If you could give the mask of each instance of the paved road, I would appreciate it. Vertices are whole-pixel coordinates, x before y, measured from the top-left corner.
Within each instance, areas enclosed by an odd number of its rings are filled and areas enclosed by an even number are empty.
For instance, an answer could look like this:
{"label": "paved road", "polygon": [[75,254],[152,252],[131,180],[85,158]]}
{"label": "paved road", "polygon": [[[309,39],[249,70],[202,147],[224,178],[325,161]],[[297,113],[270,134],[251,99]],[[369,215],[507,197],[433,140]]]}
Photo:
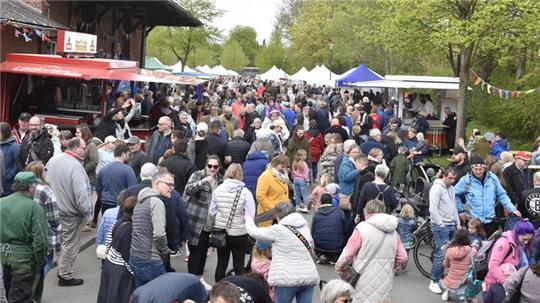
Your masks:
{"label": "paved road", "polygon": [[[43,297],[43,302],[48,303],[92,303],[96,301],[100,278],[100,263],[95,256],[95,245],[91,244],[78,255],[75,268],[76,277],[83,278],[85,282],[82,286],[74,287],[57,287],[56,269],[52,269],[45,281],[45,289]],[[414,262],[411,258],[408,272],[395,277],[393,290],[391,295],[392,303],[405,303],[416,302],[420,303],[435,302],[440,302],[440,296],[430,292],[427,288],[429,281],[417,271]],[[217,252],[215,252],[208,258],[204,277],[209,284],[214,282],[214,272],[217,260]],[[332,265],[317,265],[320,276],[322,280],[328,280],[337,278]],[[187,272],[187,264],[184,260],[184,256],[180,256],[172,259],[172,266],[179,272]],[[83,243],[92,243],[95,236],[93,232],[84,233],[85,238]],[[313,302],[319,302],[320,291],[317,287],[313,298]],[[310,220],[312,215],[306,215],[306,219]],[[231,262],[229,268],[233,267]]]}

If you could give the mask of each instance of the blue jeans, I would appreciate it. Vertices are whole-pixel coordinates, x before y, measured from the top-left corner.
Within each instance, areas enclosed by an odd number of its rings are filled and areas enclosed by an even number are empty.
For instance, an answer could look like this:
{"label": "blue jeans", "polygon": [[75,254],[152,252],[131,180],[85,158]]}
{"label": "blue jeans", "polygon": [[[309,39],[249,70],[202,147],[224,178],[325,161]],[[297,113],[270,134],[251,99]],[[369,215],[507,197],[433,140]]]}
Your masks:
{"label": "blue jeans", "polygon": [[433,234],[435,245],[435,255],[434,260],[432,265],[431,278],[432,281],[439,281],[443,277],[444,271],[443,262],[445,253],[442,248],[444,246],[448,244],[454,237],[456,230],[456,225],[445,225],[444,227],[440,227],[435,224],[431,224],[431,229]]}
{"label": "blue jeans", "polygon": [[135,288],[137,288],[166,273],[163,261],[153,260],[148,260],[135,257],[130,257],[129,264],[134,274]]}
{"label": "blue jeans", "polygon": [[46,258],[46,263],[44,268],[44,272],[43,276],[46,277],[49,270],[52,268],[53,264],[53,254],[52,251],[50,255],[49,253]]}
{"label": "blue jeans", "polygon": [[276,303],[291,303],[295,297],[297,303],[308,303],[312,302],[312,299],[314,286],[307,286],[287,287],[283,287],[275,286],[275,293]]}
{"label": "blue jeans", "polygon": [[295,200],[295,206],[304,206],[307,204],[308,198],[308,187],[306,181],[301,179],[294,179],[293,184],[294,182]]}

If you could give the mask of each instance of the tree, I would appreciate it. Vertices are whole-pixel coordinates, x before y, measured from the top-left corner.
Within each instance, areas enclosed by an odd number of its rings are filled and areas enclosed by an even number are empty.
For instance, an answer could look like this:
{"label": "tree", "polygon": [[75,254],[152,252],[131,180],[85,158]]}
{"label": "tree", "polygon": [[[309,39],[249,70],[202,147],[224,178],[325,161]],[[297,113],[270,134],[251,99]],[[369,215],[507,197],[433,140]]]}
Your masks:
{"label": "tree", "polygon": [[[538,25],[526,26],[527,24],[534,23],[538,24],[538,11],[534,0],[515,1],[511,0],[486,1],[480,0],[440,0],[426,1],[404,0],[380,0],[381,5],[392,11],[391,18],[386,19],[386,24],[381,24],[381,38],[387,42],[392,39],[399,44],[419,47],[427,42],[433,47],[441,51],[446,51],[448,63],[452,67],[454,74],[459,76],[460,82],[459,84],[456,137],[465,137],[466,108],[471,61],[480,43],[484,41],[495,41],[504,37],[521,37],[524,31],[515,30],[521,27],[538,29]],[[500,43],[511,43],[510,40],[505,39]]]}
{"label": "tree", "polygon": [[255,60],[255,64],[261,71],[265,71],[269,69],[274,66],[284,69],[286,68],[286,64],[285,60],[286,56],[286,51],[283,45],[280,29],[275,28],[271,35],[271,38],[269,44],[260,48]]}
{"label": "tree", "polygon": [[279,9],[278,15],[276,16],[276,20],[275,25],[280,32],[281,30],[281,35],[288,45],[292,40],[291,33],[291,29],[296,23],[300,14],[300,9],[304,0],[283,0],[283,1]]}
{"label": "tree", "polygon": [[230,40],[224,45],[221,57],[221,63],[225,68],[234,70],[239,72],[244,67],[249,63],[249,59],[244,53],[239,43],[235,40]]}
{"label": "tree", "polygon": [[190,56],[196,48],[202,48],[206,47],[211,43],[217,40],[221,35],[221,31],[217,28],[211,25],[212,21],[223,14],[223,11],[217,8],[213,0],[181,0],[179,4],[195,17],[202,21],[204,25],[200,27],[157,27],[150,32],[148,39],[148,54],[153,55],[155,51],[161,49],[155,46],[160,44],[167,47],[177,60],[181,61],[184,67],[188,61]]}
{"label": "tree", "polygon": [[230,32],[228,40],[235,40],[238,42],[246,56],[249,58],[249,62],[251,65],[254,64],[256,55],[259,47],[256,39],[257,35],[256,31],[253,27],[247,26],[236,26]]}

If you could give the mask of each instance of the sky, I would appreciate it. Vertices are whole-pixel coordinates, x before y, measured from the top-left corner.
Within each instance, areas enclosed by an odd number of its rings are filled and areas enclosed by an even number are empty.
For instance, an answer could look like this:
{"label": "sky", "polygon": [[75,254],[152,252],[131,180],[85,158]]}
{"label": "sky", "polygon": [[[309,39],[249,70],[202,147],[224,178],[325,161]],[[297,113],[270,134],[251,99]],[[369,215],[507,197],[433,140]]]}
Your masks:
{"label": "sky", "polygon": [[250,26],[256,29],[258,42],[260,45],[265,38],[268,43],[270,37],[281,0],[215,0],[215,5],[225,11],[221,17],[214,20],[212,24],[222,30],[225,36],[229,35],[229,31],[237,25]]}

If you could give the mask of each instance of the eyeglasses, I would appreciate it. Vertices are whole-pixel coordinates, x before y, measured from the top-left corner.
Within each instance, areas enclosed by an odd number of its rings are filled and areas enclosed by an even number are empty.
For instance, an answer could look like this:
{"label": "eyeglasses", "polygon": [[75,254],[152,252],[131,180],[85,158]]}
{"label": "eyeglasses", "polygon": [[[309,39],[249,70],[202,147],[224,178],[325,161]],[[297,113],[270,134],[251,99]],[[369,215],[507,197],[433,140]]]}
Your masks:
{"label": "eyeglasses", "polygon": [[209,164],[206,166],[210,169],[214,168],[212,169],[218,169],[219,167],[219,165],[213,165]]}
{"label": "eyeglasses", "polygon": [[163,181],[160,180],[159,182],[167,185],[172,188],[174,188],[174,183],[171,183]]}

